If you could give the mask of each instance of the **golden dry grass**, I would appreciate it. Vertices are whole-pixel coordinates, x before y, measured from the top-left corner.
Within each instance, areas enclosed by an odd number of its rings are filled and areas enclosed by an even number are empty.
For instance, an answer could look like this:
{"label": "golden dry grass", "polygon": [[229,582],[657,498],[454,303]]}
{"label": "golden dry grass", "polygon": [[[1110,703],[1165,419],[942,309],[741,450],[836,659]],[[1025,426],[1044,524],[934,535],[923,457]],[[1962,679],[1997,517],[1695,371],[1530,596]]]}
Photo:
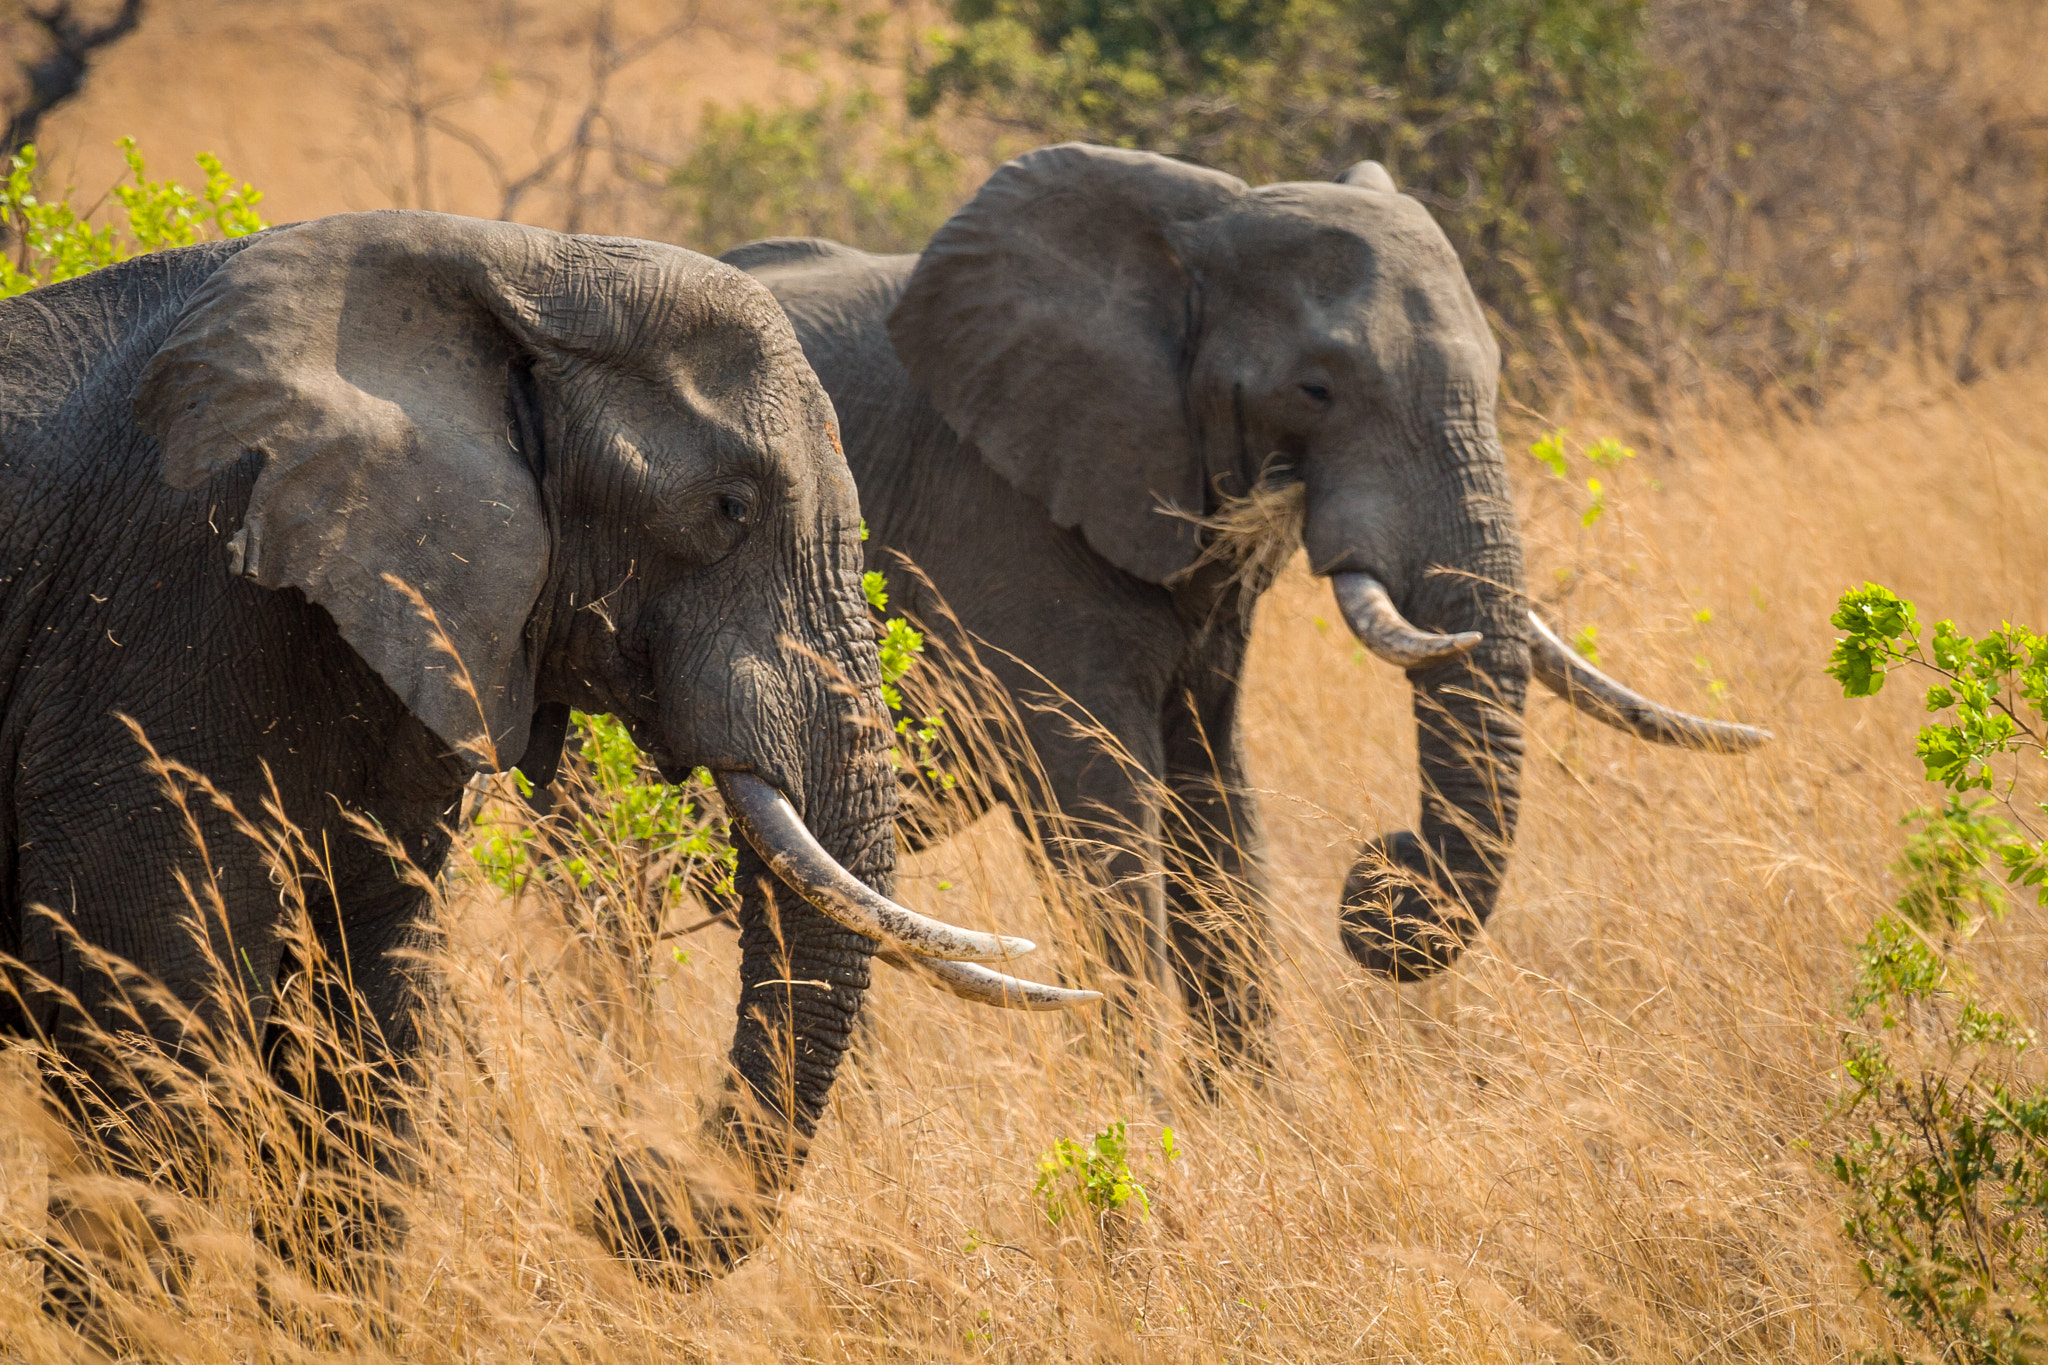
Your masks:
{"label": "golden dry grass", "polygon": [[[1509,423],[1536,589],[1570,629],[1596,624],[1608,667],[1664,698],[1770,724],[1778,742],[1741,761],[1654,750],[1535,700],[1524,818],[1508,892],[1488,932],[1447,979],[1402,989],[1361,977],[1338,948],[1332,910],[1357,837],[1410,823],[1416,794],[1407,692],[1399,677],[1361,659],[1297,560],[1265,602],[1250,666],[1250,749],[1265,805],[1282,935],[1275,1076],[1201,1102],[1158,1066],[1143,1075],[1092,1016],[1023,1017],[976,1009],[884,973],[863,1065],[843,1074],[801,1187],[765,1248],[731,1278],[691,1294],[635,1281],[588,1233],[599,1167],[587,1129],[689,1148],[729,1039],[736,971],[731,936],[705,929],[645,978],[565,931],[560,907],[534,894],[515,904],[458,879],[449,908],[447,1044],[428,1066],[421,1102],[424,1179],[398,1192],[413,1226],[390,1309],[400,1335],[379,1345],[347,1302],[272,1289],[339,1333],[277,1330],[247,1226],[257,1203],[278,1198],[246,1132],[218,1124],[214,1198],[178,1206],[194,1278],[185,1304],[131,1294],[132,1332],[181,1360],[294,1359],[340,1350],[412,1360],[1839,1360],[1886,1334],[1840,1241],[1823,1168],[1848,945],[1887,900],[1899,813],[1915,802],[1909,688],[1847,704],[1820,672],[1837,591],[1872,577],[1969,626],[2048,618],[2032,533],[2048,514],[2048,385],[2023,372],[1962,390],[1877,392],[1818,426],[1695,413],[1614,479],[1611,515],[1582,529],[1583,500],[1519,454],[1539,422],[1523,413]],[[995,818],[907,863],[904,898],[958,921],[1047,936],[1047,912],[1009,824]],[[27,1248],[40,1237],[52,1134],[19,1117],[2,1121],[0,1348],[16,1359],[61,1359],[81,1348],[37,1315]],[[1156,1214],[1112,1229],[1048,1224],[1031,1194],[1041,1152],[1125,1118]],[[2041,917],[2024,912],[1981,946],[2014,1001],[2042,1019]],[[1590,394],[1550,415],[1580,434],[1637,434]],[[5,1112],[30,1112],[25,1072],[16,1073]],[[1185,1155],[1169,1165],[1155,1145],[1167,1122]]]}
{"label": "golden dry grass", "polygon": [[[134,1335],[181,1361],[269,1360],[351,1352],[410,1360],[1833,1361],[1886,1340],[1835,1230],[1834,1192],[1822,1169],[1849,944],[1887,901],[1900,812],[1928,798],[1912,779],[1913,689],[1849,704],[1820,673],[1834,596],[1870,577],[1969,627],[2048,619],[2038,528],[2048,525],[2048,371],[1939,390],[1910,379],[1842,400],[1817,424],[1768,419],[1736,399],[1645,427],[1590,385],[1546,414],[1507,415],[1536,593],[1569,631],[1595,624],[1606,667],[1657,697],[1770,725],[1778,742],[1740,761],[1653,750],[1534,698],[1526,798],[1514,869],[1489,931],[1446,980],[1401,989],[1360,976],[1337,945],[1333,907],[1359,837],[1412,824],[1416,798],[1409,699],[1401,678],[1363,659],[1297,560],[1263,603],[1250,667],[1248,727],[1282,926],[1275,1077],[1200,1102],[1159,1067],[1142,1075],[1094,1019],[997,1016],[884,973],[862,1068],[844,1072],[800,1190],[760,1254],[728,1280],[691,1294],[638,1282],[588,1235],[599,1169],[588,1128],[689,1149],[731,1033],[736,954],[723,930],[696,933],[646,978],[568,934],[558,905],[534,895],[515,904],[452,874],[446,1032],[422,1082],[422,1180],[398,1192],[413,1227],[390,1307],[398,1338],[371,1341],[351,1304],[290,1288],[247,1235],[253,1213],[284,1195],[246,1125],[216,1124],[213,1196],[175,1205],[194,1278],[183,1305],[140,1290],[116,1297]],[[117,51],[47,137],[81,186],[113,178],[112,139],[134,132],[164,172],[205,146],[268,191],[275,220],[395,201],[360,169],[375,142],[359,73],[305,36],[360,6],[191,0]],[[0,1356],[41,1362],[81,1355],[80,1343],[38,1316],[33,1264],[58,1136],[37,1118],[19,1055],[0,1088]],[[905,865],[904,898],[961,922],[1059,938],[1014,832],[994,818]],[[1156,1216],[1110,1233],[1047,1225],[1031,1192],[1041,1152],[1127,1118]],[[743,6],[706,6],[732,30],[637,74],[629,102],[651,129],[687,128],[700,99],[758,96],[779,80],[771,52],[747,45]],[[1617,433],[1645,452],[1610,483],[1614,512],[1582,529],[1584,499],[1519,454],[1537,429],[1562,422],[1580,437]],[[2041,916],[2029,911],[1987,934],[1976,951],[2031,1018],[2044,1019]],[[481,6],[403,10],[465,90],[494,56]],[[574,79],[571,31],[586,5],[536,4],[534,62]],[[450,155],[429,185],[437,207],[490,212],[489,187]],[[257,1288],[267,1277],[279,1300],[337,1332],[279,1331]],[[534,109],[464,108],[524,137]],[[1155,1144],[1170,1121],[1185,1155],[1168,1165]]]}

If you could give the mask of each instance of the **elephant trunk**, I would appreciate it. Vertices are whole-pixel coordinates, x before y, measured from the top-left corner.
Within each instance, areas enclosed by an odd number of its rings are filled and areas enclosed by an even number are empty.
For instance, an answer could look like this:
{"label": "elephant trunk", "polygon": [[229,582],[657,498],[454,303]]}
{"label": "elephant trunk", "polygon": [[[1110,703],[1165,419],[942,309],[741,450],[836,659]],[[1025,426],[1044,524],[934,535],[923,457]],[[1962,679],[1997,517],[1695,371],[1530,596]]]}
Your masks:
{"label": "elephant trunk", "polygon": [[1476,632],[1481,640],[1464,652],[1423,659],[1411,667],[1422,796],[1419,832],[1403,831],[1374,840],[1361,851],[1344,888],[1342,930],[1347,949],[1363,966],[1402,981],[1426,977],[1452,962],[1496,904],[1518,815],[1524,740],[1522,714],[1530,673],[1520,544],[1496,435],[1489,420],[1476,418],[1446,427],[1443,484],[1423,505],[1439,509],[1444,522],[1423,534],[1435,554],[1408,572],[1405,613],[1420,629],[1454,637]]}
{"label": "elephant trunk", "polygon": [[[867,987],[876,941],[817,907],[777,874],[778,846],[760,834],[760,816],[745,805],[746,779],[740,774],[720,775],[735,825],[741,956],[736,1027],[729,1054],[728,1091],[709,1119],[710,1135],[742,1157],[754,1188],[714,1207],[706,1232],[716,1261],[730,1265],[757,1244],[775,1199],[793,1186],[853,1033]],[[789,713],[806,717],[800,751],[785,758],[802,790],[787,793],[815,852],[881,899],[894,895],[897,783],[889,755],[889,729],[873,652],[860,647],[872,634],[864,598],[858,593],[858,545],[846,557],[853,567],[839,574],[853,591],[828,592],[829,638],[847,644],[831,654],[837,668],[802,669],[785,683],[798,696]]]}
{"label": "elephant trunk", "polygon": [[[778,1194],[792,1185],[853,1032],[868,982],[876,941],[826,915],[779,879],[752,839],[737,840],[742,961],[737,1026],[729,1055],[732,1090],[714,1121],[748,1158],[761,1194]],[[895,784],[884,753],[862,755],[837,781],[811,782],[805,824],[831,858],[865,886],[885,897],[893,892]]]}
{"label": "elephant trunk", "polygon": [[[724,755],[710,760],[736,835],[740,986],[726,1089],[707,1121],[708,1143],[737,1155],[744,1174],[738,1188],[684,1173],[662,1152],[642,1151],[619,1157],[601,1196],[598,1223],[615,1248],[650,1273],[699,1279],[723,1273],[746,1257],[768,1232],[780,1197],[794,1186],[852,1036],[877,954],[980,1002],[1022,1009],[1068,1008],[1100,997],[1017,979],[972,963],[1005,960],[1033,951],[1031,941],[948,926],[892,902],[898,787],[856,540],[848,536],[837,568],[818,565],[820,610],[785,622],[773,648],[736,638],[716,671],[737,703],[713,710],[679,693],[671,728],[688,739],[684,752]],[[821,639],[828,647],[818,652],[786,646],[790,639]],[[688,728],[708,715],[717,727],[708,738]]]}
{"label": "elephant trunk", "polygon": [[[736,1022],[725,1089],[705,1118],[705,1146],[737,1156],[737,1181],[707,1170],[683,1170],[664,1152],[645,1150],[620,1155],[600,1201],[600,1225],[613,1245],[648,1274],[697,1280],[723,1274],[760,1245],[776,1215],[779,1198],[795,1184],[867,991],[875,941],[830,918],[782,883],[753,841],[735,837],[741,958]],[[859,581],[858,541],[848,533],[838,555],[798,565],[810,589],[801,599],[765,604],[775,627],[768,639],[727,635],[715,666],[679,653],[669,672],[690,679],[712,672],[725,684],[714,705],[681,688],[663,702],[676,749],[708,763],[723,781],[743,774],[792,809],[816,856],[884,898],[893,892],[897,793],[871,627]],[[788,640],[815,642],[811,649],[789,647]],[[683,640],[677,650],[703,647],[700,641]],[[735,835],[748,828],[734,811]]]}

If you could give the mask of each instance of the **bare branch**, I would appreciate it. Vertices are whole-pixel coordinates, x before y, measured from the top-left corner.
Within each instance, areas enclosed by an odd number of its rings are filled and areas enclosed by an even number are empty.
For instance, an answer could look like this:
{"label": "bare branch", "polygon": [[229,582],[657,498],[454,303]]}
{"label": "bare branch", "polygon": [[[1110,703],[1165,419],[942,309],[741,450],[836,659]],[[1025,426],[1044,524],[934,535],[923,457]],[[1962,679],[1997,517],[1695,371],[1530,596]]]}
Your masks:
{"label": "bare branch", "polygon": [[19,63],[28,85],[24,103],[10,114],[4,134],[0,134],[0,165],[37,137],[41,119],[82,90],[92,60],[99,51],[135,31],[144,13],[144,0],[125,0],[113,17],[97,26],[75,17],[70,0],[59,0],[47,9],[25,4],[22,12],[50,40],[50,50],[38,59]]}
{"label": "bare branch", "polygon": [[[613,5],[607,0],[592,11],[587,39],[588,71],[580,104],[566,130],[555,131],[566,95],[552,75],[534,69],[496,70],[460,86],[433,87],[422,74],[425,63],[416,41],[388,23],[380,41],[366,49],[330,32],[323,39],[332,50],[368,75],[365,102],[375,119],[395,121],[410,152],[409,183],[393,184],[394,197],[433,208],[432,159],[443,138],[473,156],[495,192],[497,217],[510,220],[542,193],[558,196],[561,207],[552,224],[574,232],[583,229],[604,198],[590,183],[594,167],[603,166],[618,185],[640,188],[666,163],[622,134],[614,109],[615,78],[672,42],[704,27],[696,0],[689,0],[675,20],[629,41],[619,37]],[[537,91],[540,103],[526,144],[529,158],[523,166],[500,149],[503,143],[461,116],[461,106],[506,92],[509,84]]]}

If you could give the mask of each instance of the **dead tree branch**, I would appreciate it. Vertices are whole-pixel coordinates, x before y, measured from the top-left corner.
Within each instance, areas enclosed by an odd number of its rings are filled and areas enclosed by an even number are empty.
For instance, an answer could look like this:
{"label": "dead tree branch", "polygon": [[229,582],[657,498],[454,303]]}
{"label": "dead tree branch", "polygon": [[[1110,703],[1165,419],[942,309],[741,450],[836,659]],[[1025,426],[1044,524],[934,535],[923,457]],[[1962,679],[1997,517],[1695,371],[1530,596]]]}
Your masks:
{"label": "dead tree branch", "polygon": [[42,118],[76,95],[82,88],[95,54],[136,30],[144,11],[144,0],[124,0],[119,10],[106,22],[95,24],[76,17],[70,0],[59,0],[47,9],[24,3],[22,10],[31,25],[45,36],[50,47],[41,57],[19,63],[27,84],[22,104],[10,113],[4,135],[0,135],[0,165],[36,138]]}
{"label": "dead tree branch", "polygon": [[[690,0],[676,20],[629,41],[621,41],[610,2],[595,7],[588,36],[589,72],[580,106],[567,129],[556,136],[556,113],[565,101],[556,79],[538,70],[500,68],[464,86],[435,87],[424,78],[420,51],[413,39],[389,23],[376,49],[364,50],[329,34],[329,47],[371,77],[366,99],[375,114],[402,124],[410,157],[410,183],[393,183],[394,196],[424,208],[435,208],[432,169],[438,142],[451,142],[470,153],[488,178],[496,197],[496,217],[510,220],[537,195],[551,192],[561,203],[550,224],[572,232],[586,230],[603,197],[589,182],[594,165],[608,163],[615,186],[637,187],[666,169],[655,155],[627,139],[615,111],[614,79],[673,41],[703,27],[696,0]],[[521,166],[459,115],[464,105],[504,91],[508,84],[524,85],[542,97],[528,143],[530,160]]]}

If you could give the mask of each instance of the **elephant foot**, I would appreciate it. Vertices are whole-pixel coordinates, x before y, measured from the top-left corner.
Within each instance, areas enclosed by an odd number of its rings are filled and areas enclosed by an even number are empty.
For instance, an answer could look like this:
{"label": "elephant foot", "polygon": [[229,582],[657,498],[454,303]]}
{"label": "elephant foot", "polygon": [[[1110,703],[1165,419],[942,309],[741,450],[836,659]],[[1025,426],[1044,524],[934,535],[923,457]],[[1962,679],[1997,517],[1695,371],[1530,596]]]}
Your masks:
{"label": "elephant foot", "polygon": [[693,1187],[673,1160],[650,1148],[615,1158],[598,1199],[596,1225],[601,1239],[612,1253],[629,1262],[642,1279],[675,1281],[691,1288],[723,1276],[738,1266],[761,1241],[764,1230],[760,1207],[722,1198]]}
{"label": "elephant foot", "polygon": [[1223,1100],[1223,1082],[1227,1074],[1235,1083],[1262,1090],[1270,1081],[1274,1071],[1274,1054],[1264,1033],[1238,1035],[1214,1050],[1196,1053],[1187,1060],[1185,1070],[1190,1088],[1204,1103],[1217,1104]]}
{"label": "elephant foot", "polygon": [[[365,1196],[312,1197],[281,1217],[259,1215],[251,1232],[287,1273],[280,1275],[266,1267],[255,1288],[260,1309],[280,1331],[298,1342],[318,1350],[357,1354],[376,1343],[389,1348],[401,1340],[406,1327],[398,1308],[397,1255],[409,1231],[408,1220],[397,1206]],[[353,1313],[338,1314],[329,1296],[353,1305]]]}
{"label": "elephant foot", "polygon": [[1404,831],[1367,844],[1346,879],[1340,914],[1340,929],[1347,952],[1363,967],[1400,983],[1419,981],[1439,973],[1455,961],[1479,926],[1476,918],[1460,905],[1447,915],[1430,898],[1442,894],[1431,877],[1427,856],[1415,834]]}
{"label": "elephant foot", "polygon": [[1206,1037],[1209,1046],[1189,1049],[1185,1068],[1191,1088],[1207,1103],[1218,1103],[1222,1095],[1222,1077],[1227,1073],[1242,1082],[1260,1085],[1272,1074],[1275,1058],[1269,1035],[1270,1011],[1256,987],[1247,989],[1246,998],[1226,997],[1220,1000],[1192,999],[1189,1005],[1198,1038]]}
{"label": "elephant foot", "polygon": [[135,1348],[118,1322],[120,1313],[108,1299],[125,1300],[161,1295],[182,1303],[191,1267],[190,1257],[177,1246],[164,1219],[138,1198],[116,1195],[78,1201],[60,1192],[47,1203],[50,1232],[44,1244],[31,1254],[42,1270],[43,1288],[41,1310],[45,1316],[65,1325],[100,1353],[117,1358],[130,1355]]}

